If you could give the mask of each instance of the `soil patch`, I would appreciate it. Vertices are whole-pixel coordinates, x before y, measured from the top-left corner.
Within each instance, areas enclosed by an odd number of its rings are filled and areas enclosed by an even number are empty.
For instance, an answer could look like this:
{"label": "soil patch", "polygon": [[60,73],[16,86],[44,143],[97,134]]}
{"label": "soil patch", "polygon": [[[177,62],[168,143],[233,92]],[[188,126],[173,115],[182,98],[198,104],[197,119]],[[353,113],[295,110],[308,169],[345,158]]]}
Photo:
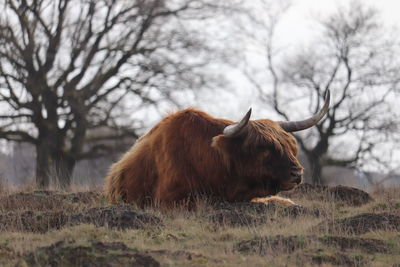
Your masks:
{"label": "soil patch", "polygon": [[306,183],[300,185],[291,191],[281,192],[280,195],[291,198],[303,198],[311,200],[324,201],[330,201],[341,202],[353,206],[358,206],[366,204],[373,200],[369,194],[362,190],[356,188],[345,186],[338,185],[340,186],[331,187],[320,185],[314,185]]}
{"label": "soil patch", "polygon": [[145,228],[149,226],[164,226],[160,218],[154,215],[149,214],[136,211],[131,206],[127,205],[115,205],[117,206],[99,207],[90,209],[84,214],[75,215],[72,219],[72,223],[92,223],[98,226],[105,226],[111,228],[120,230],[129,229],[141,229]]}
{"label": "soil patch", "polygon": [[341,252],[327,253],[322,252],[324,251],[318,251],[314,253],[306,253],[298,255],[298,257],[302,258],[306,258],[306,259],[314,264],[320,265],[327,264],[341,266],[366,266],[369,261],[368,259],[361,255],[351,255],[351,256]]}
{"label": "soil patch", "polygon": [[249,202],[236,202],[232,203],[226,202],[221,202],[213,205],[213,210],[211,210],[211,215],[207,218],[212,222],[220,225],[233,226],[252,226],[267,223],[274,220],[275,215],[292,217],[294,218],[302,215],[319,217],[320,216],[326,216],[328,213],[316,208],[308,208],[300,205],[282,206],[272,203],[268,204]]}
{"label": "soil patch", "polygon": [[141,251],[127,247],[124,243],[118,242],[94,242],[84,245],[78,245],[75,243],[69,243],[62,241],[47,247],[42,247],[24,257],[26,263],[30,266],[151,266],[160,266],[160,262],[174,262],[174,264],[190,265],[197,264],[205,264],[219,261],[211,260],[202,255],[181,250],[176,251],[162,250],[151,250]]}
{"label": "soil patch", "polygon": [[229,226],[233,227],[248,226],[253,226],[263,224],[268,222],[268,219],[264,216],[257,216],[248,214],[233,210],[220,210],[216,212],[208,217],[209,221],[216,224],[220,226]]}
{"label": "soil patch", "polygon": [[345,233],[358,235],[366,233],[370,231],[379,230],[391,230],[400,231],[400,216],[387,213],[373,214],[375,213],[364,213],[358,215],[342,219],[325,221],[317,225],[316,229],[327,232],[332,233],[336,232],[341,233],[345,232]]}
{"label": "soil patch", "polygon": [[325,246],[339,249],[342,251],[350,249],[351,250],[355,250],[367,253],[391,253],[391,246],[387,243],[381,240],[367,238],[332,236],[321,237],[313,236],[290,236],[286,237],[281,235],[276,236],[258,237],[237,243],[234,250],[243,253],[257,254],[263,256],[268,254],[281,253],[291,253],[297,250],[304,249],[308,249],[314,247],[319,247]]}
{"label": "soil patch", "polygon": [[175,266],[176,265],[182,265],[187,266],[192,265],[196,263],[200,264],[219,263],[221,262],[218,260],[212,260],[205,256],[200,254],[192,253],[187,251],[181,250],[176,251],[162,250],[153,250],[151,251],[146,251],[147,254],[152,256],[156,258],[156,259],[160,259],[160,262],[164,262],[166,260],[173,261]]}
{"label": "soil patch", "polygon": [[237,244],[234,249],[235,250],[242,253],[248,253],[257,254],[262,256],[273,253],[290,253],[296,250],[301,249],[306,247],[308,243],[312,240],[310,237],[296,236],[291,236],[287,237],[280,235],[272,237],[258,237],[250,240],[242,241]]}
{"label": "soil patch", "polygon": [[64,206],[63,199],[59,197],[58,193],[51,191],[36,191],[28,193],[23,192],[6,196],[0,199],[0,211],[17,211],[25,210],[33,211],[31,210],[40,211],[47,211],[56,209],[57,210],[62,206]]}
{"label": "soil patch", "polygon": [[55,229],[59,229],[66,225],[69,221],[69,216],[62,212],[63,211],[51,212],[26,211],[24,212],[9,212],[4,214],[0,214],[0,231],[24,231],[40,233],[44,233],[50,230]]}
{"label": "soil patch", "polygon": [[326,211],[316,208],[310,208],[299,205],[292,205],[294,206],[289,206],[282,209],[282,211],[283,215],[292,217],[296,217],[304,215],[309,216],[319,217],[323,216],[327,216],[329,215]]}
{"label": "soil patch", "polygon": [[390,252],[391,248],[387,243],[381,240],[377,239],[366,238],[352,237],[328,236],[324,237],[317,238],[320,242],[328,246],[332,246],[340,248],[342,250],[351,249],[355,249],[360,250],[367,253],[386,253]]}
{"label": "soil patch", "polygon": [[108,243],[98,242],[92,243],[86,246],[83,245],[69,244],[62,241],[50,246],[37,249],[35,252],[28,254],[25,258],[26,263],[30,266],[113,266],[160,266],[160,264],[151,256],[133,249],[129,248],[124,244],[119,242]]}
{"label": "soil patch", "polygon": [[99,227],[103,226],[109,228],[121,230],[130,229],[143,229],[152,226],[163,226],[161,219],[154,215],[141,212],[134,210],[131,206],[125,205],[93,208],[84,213],[74,214],[69,214],[63,211],[48,211],[44,212],[40,211],[8,212],[0,215],[0,231],[23,231],[43,233],[55,229],[60,229],[65,226],[72,226],[84,223],[94,224]]}
{"label": "soil patch", "polygon": [[349,205],[356,206],[360,206],[368,203],[372,201],[373,200],[371,196],[366,192],[362,190],[356,188],[345,186],[338,185],[340,186],[330,187],[328,190],[335,200],[344,202]]}
{"label": "soil patch", "polygon": [[99,202],[102,196],[99,192],[93,191],[73,193],[68,194],[55,191],[41,190],[30,192],[22,192],[2,197],[0,200],[0,211],[58,211],[62,206],[64,211],[71,211],[76,209],[75,203],[88,204],[92,204],[94,205]]}

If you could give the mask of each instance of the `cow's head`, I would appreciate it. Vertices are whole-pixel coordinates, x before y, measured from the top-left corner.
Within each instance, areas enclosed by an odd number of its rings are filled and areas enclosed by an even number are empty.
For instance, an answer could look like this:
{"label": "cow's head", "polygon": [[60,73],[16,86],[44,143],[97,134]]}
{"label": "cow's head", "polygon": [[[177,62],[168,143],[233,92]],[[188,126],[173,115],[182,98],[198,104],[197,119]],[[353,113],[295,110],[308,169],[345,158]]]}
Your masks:
{"label": "cow's head", "polygon": [[251,108],[239,123],[233,124],[226,127],[222,134],[213,138],[212,146],[220,152],[232,176],[241,177],[246,188],[240,189],[245,194],[264,196],[285,190],[289,190],[301,183],[303,174],[303,168],[297,159],[298,148],[295,137],[289,132],[300,131],[311,127],[317,124],[324,116],[327,112],[329,107],[330,95],[328,90],[325,99],[325,103],[322,109],[316,114],[310,118],[300,121],[276,122],[268,119],[254,120],[250,120]]}

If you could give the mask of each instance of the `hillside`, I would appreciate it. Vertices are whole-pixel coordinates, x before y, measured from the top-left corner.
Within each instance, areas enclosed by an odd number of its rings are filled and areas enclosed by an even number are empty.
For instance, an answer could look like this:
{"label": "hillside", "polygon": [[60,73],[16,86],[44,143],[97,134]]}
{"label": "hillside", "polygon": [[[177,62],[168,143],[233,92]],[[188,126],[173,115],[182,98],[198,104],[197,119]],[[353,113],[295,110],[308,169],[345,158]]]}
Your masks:
{"label": "hillside", "polygon": [[256,266],[400,266],[400,188],[377,190],[370,195],[362,191],[340,186],[332,188],[304,184],[293,191],[285,194],[300,205],[286,207],[256,203],[216,203],[200,200],[195,211],[180,209],[167,212],[149,209],[143,210],[127,205],[109,206],[99,191],[91,191],[68,193],[56,191],[29,191],[16,192],[3,189],[0,194],[0,266],[193,266],[235,266],[239,265]]}

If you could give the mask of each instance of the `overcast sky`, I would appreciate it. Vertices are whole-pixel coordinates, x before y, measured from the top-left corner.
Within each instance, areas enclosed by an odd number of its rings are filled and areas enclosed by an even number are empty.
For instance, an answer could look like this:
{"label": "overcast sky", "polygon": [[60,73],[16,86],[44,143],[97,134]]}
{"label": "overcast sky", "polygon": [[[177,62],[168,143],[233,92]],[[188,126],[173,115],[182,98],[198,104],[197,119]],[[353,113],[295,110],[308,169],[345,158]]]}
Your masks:
{"label": "overcast sky", "polygon": [[[333,12],[339,5],[346,5],[351,1],[347,0],[292,0],[293,4],[284,17],[281,22],[281,32],[285,37],[284,33],[290,31],[291,33],[291,38],[296,39],[302,39],[313,31],[312,26],[316,24],[313,21],[314,17],[322,17]],[[390,26],[400,26],[400,0],[363,0],[362,2],[369,6],[373,6],[380,10],[383,20]]]}

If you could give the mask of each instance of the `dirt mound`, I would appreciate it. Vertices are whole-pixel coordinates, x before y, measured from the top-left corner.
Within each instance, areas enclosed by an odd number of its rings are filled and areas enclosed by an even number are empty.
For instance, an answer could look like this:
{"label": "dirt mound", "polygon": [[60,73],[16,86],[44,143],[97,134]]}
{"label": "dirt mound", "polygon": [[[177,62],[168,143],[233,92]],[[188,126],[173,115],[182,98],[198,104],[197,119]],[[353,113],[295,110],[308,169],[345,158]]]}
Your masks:
{"label": "dirt mound", "polygon": [[24,210],[47,211],[56,209],[58,210],[64,204],[63,199],[59,197],[58,193],[51,191],[33,191],[35,192],[27,193],[23,192],[3,197],[0,201],[0,211],[11,211]]}
{"label": "dirt mound", "polygon": [[176,265],[180,265],[187,266],[192,265],[195,263],[203,264],[216,263],[220,263],[220,261],[218,260],[213,260],[200,254],[192,253],[187,251],[181,250],[176,251],[162,250],[153,250],[151,251],[146,251],[146,254],[150,255],[158,259],[162,262],[166,260],[173,261],[175,266]]}
{"label": "dirt mound", "polygon": [[98,203],[102,196],[99,192],[93,191],[73,193],[63,193],[56,191],[40,190],[30,192],[22,192],[5,196],[0,199],[0,211],[20,211],[24,210],[37,211],[53,211],[58,210],[63,206],[64,211],[69,210],[74,210],[74,203],[91,204]]}
{"label": "dirt mound", "polygon": [[370,260],[365,259],[365,257],[361,255],[348,255],[342,252],[326,253],[319,251],[318,251],[314,253],[307,253],[298,255],[298,257],[307,259],[314,264],[321,265],[327,264],[331,265],[344,266],[367,266],[368,261]]}
{"label": "dirt mound", "polygon": [[282,209],[282,213],[287,216],[293,217],[297,217],[303,215],[318,217],[322,216],[326,216],[329,214],[325,211],[317,208],[310,208],[299,205],[292,205],[294,206],[289,206]]}
{"label": "dirt mound", "polygon": [[98,203],[103,197],[103,196],[100,192],[96,191],[88,191],[84,192],[80,192],[65,194],[60,195],[63,196],[64,200],[68,200],[74,203],[91,204]]}
{"label": "dirt mound", "polygon": [[173,262],[180,265],[206,264],[212,262],[216,263],[220,261],[212,260],[202,255],[182,250],[175,251],[163,250],[152,250],[140,251],[127,247],[124,243],[118,242],[94,242],[84,245],[78,245],[75,243],[69,243],[62,241],[49,246],[39,248],[35,251],[25,256],[25,262],[30,266],[119,266],[160,266],[160,262]]}
{"label": "dirt mound", "polygon": [[310,215],[319,217],[327,214],[323,211],[316,208],[308,208],[300,205],[284,206],[272,203],[267,204],[254,202],[232,202],[234,203],[226,202],[221,202],[213,205],[213,208],[218,211],[219,210],[223,210],[234,211],[243,214],[250,214],[263,215],[270,214],[278,212],[285,216],[289,216],[296,217],[300,215]]}
{"label": "dirt mound", "polygon": [[100,207],[92,208],[88,210],[85,214],[74,215],[72,218],[72,223],[92,223],[98,226],[105,226],[111,228],[120,230],[129,229],[140,229],[144,228],[148,226],[163,226],[161,219],[154,215],[136,211],[131,206],[127,205],[115,205],[117,206]]}
{"label": "dirt mound", "polygon": [[371,196],[367,193],[366,192],[356,188],[346,186],[342,186],[341,185],[333,187],[332,187],[327,190],[332,194],[332,195],[335,200],[344,202],[349,205],[356,206],[360,206],[368,203],[373,200]]}
{"label": "dirt mound", "polygon": [[9,212],[4,214],[0,214],[0,231],[26,231],[31,232],[44,233],[50,230],[55,229],[59,229],[66,225],[69,221],[69,216],[62,212],[63,211],[51,212],[24,211],[26,212]]}
{"label": "dirt mound", "polygon": [[120,230],[129,229],[143,229],[150,226],[162,226],[163,224],[160,218],[154,215],[136,211],[131,206],[125,205],[93,208],[84,213],[74,214],[70,214],[63,211],[49,211],[45,212],[39,211],[9,212],[4,214],[0,214],[0,231],[22,231],[44,233],[50,230],[56,229],[60,229],[65,226],[72,226],[87,223],[111,228]]}
{"label": "dirt mound", "polygon": [[304,249],[309,249],[313,247],[321,248],[323,246],[339,249],[342,251],[349,250],[356,250],[367,253],[391,253],[391,246],[382,240],[367,238],[332,236],[319,237],[315,236],[290,236],[286,237],[281,235],[276,236],[260,237],[239,242],[235,247],[234,250],[242,253],[249,253],[261,255],[261,256],[269,254],[280,253],[291,253],[297,250]]}
{"label": "dirt mound", "polygon": [[220,226],[229,226],[233,227],[244,226],[253,226],[263,224],[268,222],[268,219],[264,216],[257,216],[233,210],[220,210],[216,212],[208,217],[209,221],[210,221]]}
{"label": "dirt mound", "polygon": [[370,231],[381,230],[400,230],[400,216],[387,213],[373,214],[375,213],[364,213],[358,215],[342,219],[325,221],[317,225],[316,228],[318,230],[325,231],[330,233],[334,233],[336,232],[341,233],[346,232],[344,233],[354,234],[358,235],[366,233]]}
{"label": "dirt mound", "polygon": [[118,242],[109,243],[97,242],[86,245],[88,246],[71,244],[62,241],[50,246],[37,249],[35,252],[28,254],[25,258],[26,263],[30,266],[95,266],[160,266],[160,264],[151,256],[133,249],[128,248],[125,244]]}
{"label": "dirt mound", "polygon": [[262,224],[266,223],[272,219],[267,217],[268,213],[271,212],[271,206],[267,205],[263,203],[241,202],[236,202],[232,203],[228,202],[215,202],[211,207],[210,211],[208,211],[212,214],[208,216],[208,220],[215,224],[219,226],[229,226],[233,227],[248,226],[253,226]]}
{"label": "dirt mound", "polygon": [[339,186],[331,187],[320,185],[314,185],[305,183],[300,185],[291,191],[281,192],[280,195],[291,198],[303,198],[311,200],[326,201],[330,201],[341,202],[353,206],[359,206],[368,203],[373,200],[371,196],[367,193],[359,189],[351,187],[345,186]]}
{"label": "dirt mound", "polygon": [[392,248],[385,242],[381,240],[377,239],[368,238],[350,237],[328,236],[317,238],[320,242],[328,246],[338,247],[342,250],[351,249],[355,249],[360,250],[367,253],[388,253]]}
{"label": "dirt mound", "polygon": [[232,203],[226,202],[222,202],[218,203],[215,203],[209,212],[212,214],[207,217],[212,222],[222,226],[253,226],[267,223],[273,220],[277,217],[285,216],[294,218],[300,216],[313,216],[317,217],[322,216],[327,216],[326,212],[316,208],[308,208],[300,205],[282,206],[272,203],[267,204],[250,202],[236,202]]}
{"label": "dirt mound", "polygon": [[287,237],[279,235],[272,237],[258,237],[250,240],[242,241],[237,244],[234,249],[235,250],[242,253],[248,253],[257,254],[262,256],[273,253],[290,253],[296,250],[306,247],[306,243],[311,241],[309,237],[295,236],[291,236]]}

